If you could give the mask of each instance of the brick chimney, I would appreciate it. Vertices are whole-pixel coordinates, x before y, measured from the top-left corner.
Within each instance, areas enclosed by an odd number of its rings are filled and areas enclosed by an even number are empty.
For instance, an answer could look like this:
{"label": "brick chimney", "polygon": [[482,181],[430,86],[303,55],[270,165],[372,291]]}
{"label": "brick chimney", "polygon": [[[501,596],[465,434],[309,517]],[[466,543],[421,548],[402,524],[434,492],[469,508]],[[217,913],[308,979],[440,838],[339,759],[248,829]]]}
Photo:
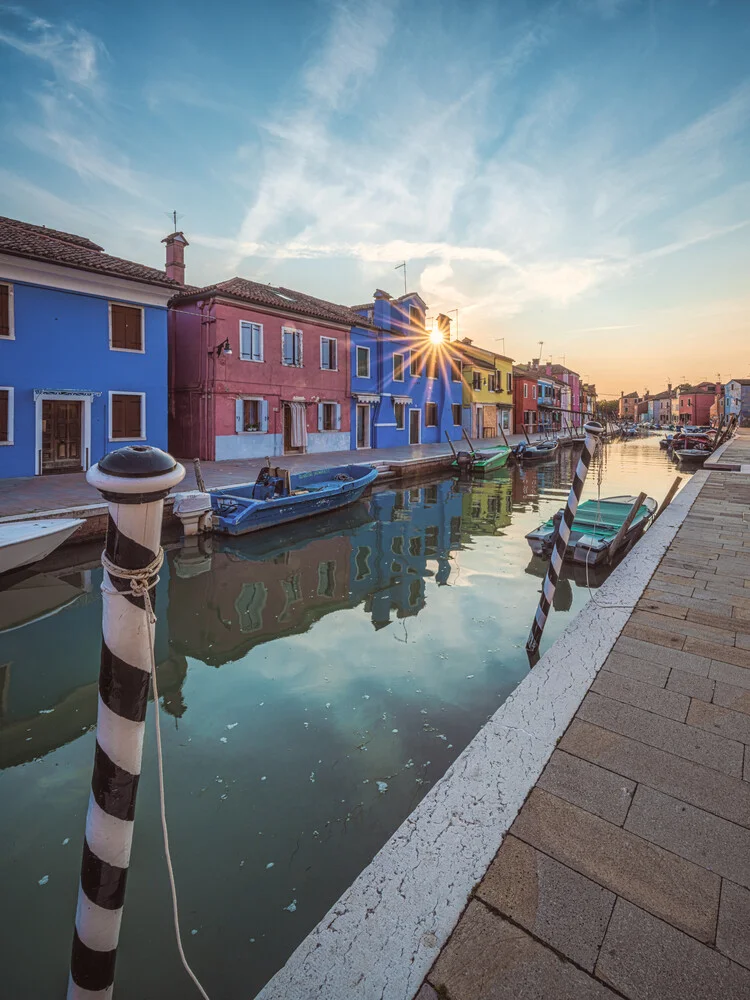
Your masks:
{"label": "brick chimney", "polygon": [[167,277],[183,285],[185,276],[184,251],[185,247],[189,245],[187,240],[182,232],[175,232],[162,240],[166,245],[166,271]]}

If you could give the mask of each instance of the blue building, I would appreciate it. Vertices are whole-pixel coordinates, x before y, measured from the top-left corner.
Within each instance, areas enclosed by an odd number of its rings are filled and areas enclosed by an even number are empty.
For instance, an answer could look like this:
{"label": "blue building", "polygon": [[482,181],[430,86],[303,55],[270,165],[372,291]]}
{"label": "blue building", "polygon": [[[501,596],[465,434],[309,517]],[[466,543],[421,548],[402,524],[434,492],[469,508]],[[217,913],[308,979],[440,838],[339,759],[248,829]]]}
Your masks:
{"label": "blue building", "polygon": [[351,449],[378,448],[446,441],[446,432],[453,441],[461,438],[462,408],[462,382],[460,364],[449,345],[450,319],[442,315],[437,318],[434,330],[428,330],[426,323],[426,305],[417,293],[409,293],[396,299],[377,289],[372,303],[353,307],[366,319],[368,326],[354,327],[351,332]]}
{"label": "blue building", "polygon": [[106,453],[129,443],[144,442],[166,449],[168,396],[167,301],[183,283],[185,238],[180,233],[167,237],[167,269],[163,271],[108,255],[87,238],[0,217],[0,478],[84,471]]}

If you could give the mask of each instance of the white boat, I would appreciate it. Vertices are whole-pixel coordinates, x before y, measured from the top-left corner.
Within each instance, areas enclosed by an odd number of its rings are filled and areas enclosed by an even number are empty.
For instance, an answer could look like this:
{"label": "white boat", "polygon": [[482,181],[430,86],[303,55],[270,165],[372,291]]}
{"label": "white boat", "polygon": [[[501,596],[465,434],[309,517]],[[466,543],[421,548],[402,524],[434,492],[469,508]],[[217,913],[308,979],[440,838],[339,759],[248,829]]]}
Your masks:
{"label": "white boat", "polygon": [[34,563],[44,558],[66,541],[80,525],[84,523],[83,519],[65,518],[48,519],[7,522],[0,523],[0,574]]}

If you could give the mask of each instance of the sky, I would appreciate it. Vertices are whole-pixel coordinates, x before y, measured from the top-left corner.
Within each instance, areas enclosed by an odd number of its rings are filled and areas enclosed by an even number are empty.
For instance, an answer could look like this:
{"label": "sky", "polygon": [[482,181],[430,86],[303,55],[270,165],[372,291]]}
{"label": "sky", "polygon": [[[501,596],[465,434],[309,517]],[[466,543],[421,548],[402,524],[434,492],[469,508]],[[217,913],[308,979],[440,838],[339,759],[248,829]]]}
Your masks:
{"label": "sky", "polygon": [[461,336],[524,362],[540,356],[576,369],[605,396],[686,381],[750,376],[750,3],[740,0],[287,0],[207,4],[194,0],[110,4],[86,0],[0,6],[0,214],[86,235],[117,255],[162,268],[172,209],[188,239],[187,282],[200,285],[239,275],[347,304],[366,302],[377,287],[401,294],[405,260],[408,288],[420,292],[431,314],[450,312]]}

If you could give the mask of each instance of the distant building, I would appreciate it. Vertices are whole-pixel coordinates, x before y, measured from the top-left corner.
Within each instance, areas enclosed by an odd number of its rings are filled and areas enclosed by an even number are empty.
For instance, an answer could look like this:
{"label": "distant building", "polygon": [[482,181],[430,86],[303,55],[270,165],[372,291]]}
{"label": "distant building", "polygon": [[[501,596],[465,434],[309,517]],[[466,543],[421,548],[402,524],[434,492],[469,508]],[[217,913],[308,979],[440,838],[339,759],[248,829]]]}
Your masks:
{"label": "distant building", "polygon": [[470,435],[480,439],[498,437],[501,429],[507,434],[513,431],[513,364],[512,359],[475,345],[468,337],[452,345],[461,361],[463,374],[463,401],[464,425]]}
{"label": "distant building", "polygon": [[672,402],[676,400],[676,392],[669,384],[668,389],[659,393],[652,395],[651,399],[652,415],[650,419],[657,425],[662,426],[672,423]]}
{"label": "distant building", "polygon": [[724,415],[736,415],[743,426],[750,426],[750,378],[744,379],[731,379],[724,385]]}
{"label": "distant building", "polygon": [[720,383],[707,381],[686,388],[678,392],[678,418],[680,423],[699,426],[707,425],[710,421],[711,406],[715,403],[716,396],[722,393],[722,387]]}
{"label": "distant building", "polygon": [[529,373],[524,366],[513,366],[513,379],[515,426],[517,432],[525,432],[530,435],[537,432],[538,416],[538,383],[537,378]]}
{"label": "distant building", "polygon": [[640,401],[639,392],[631,392],[626,394],[621,392],[618,408],[618,415],[619,419],[625,422],[635,422],[637,419],[637,407]]}

